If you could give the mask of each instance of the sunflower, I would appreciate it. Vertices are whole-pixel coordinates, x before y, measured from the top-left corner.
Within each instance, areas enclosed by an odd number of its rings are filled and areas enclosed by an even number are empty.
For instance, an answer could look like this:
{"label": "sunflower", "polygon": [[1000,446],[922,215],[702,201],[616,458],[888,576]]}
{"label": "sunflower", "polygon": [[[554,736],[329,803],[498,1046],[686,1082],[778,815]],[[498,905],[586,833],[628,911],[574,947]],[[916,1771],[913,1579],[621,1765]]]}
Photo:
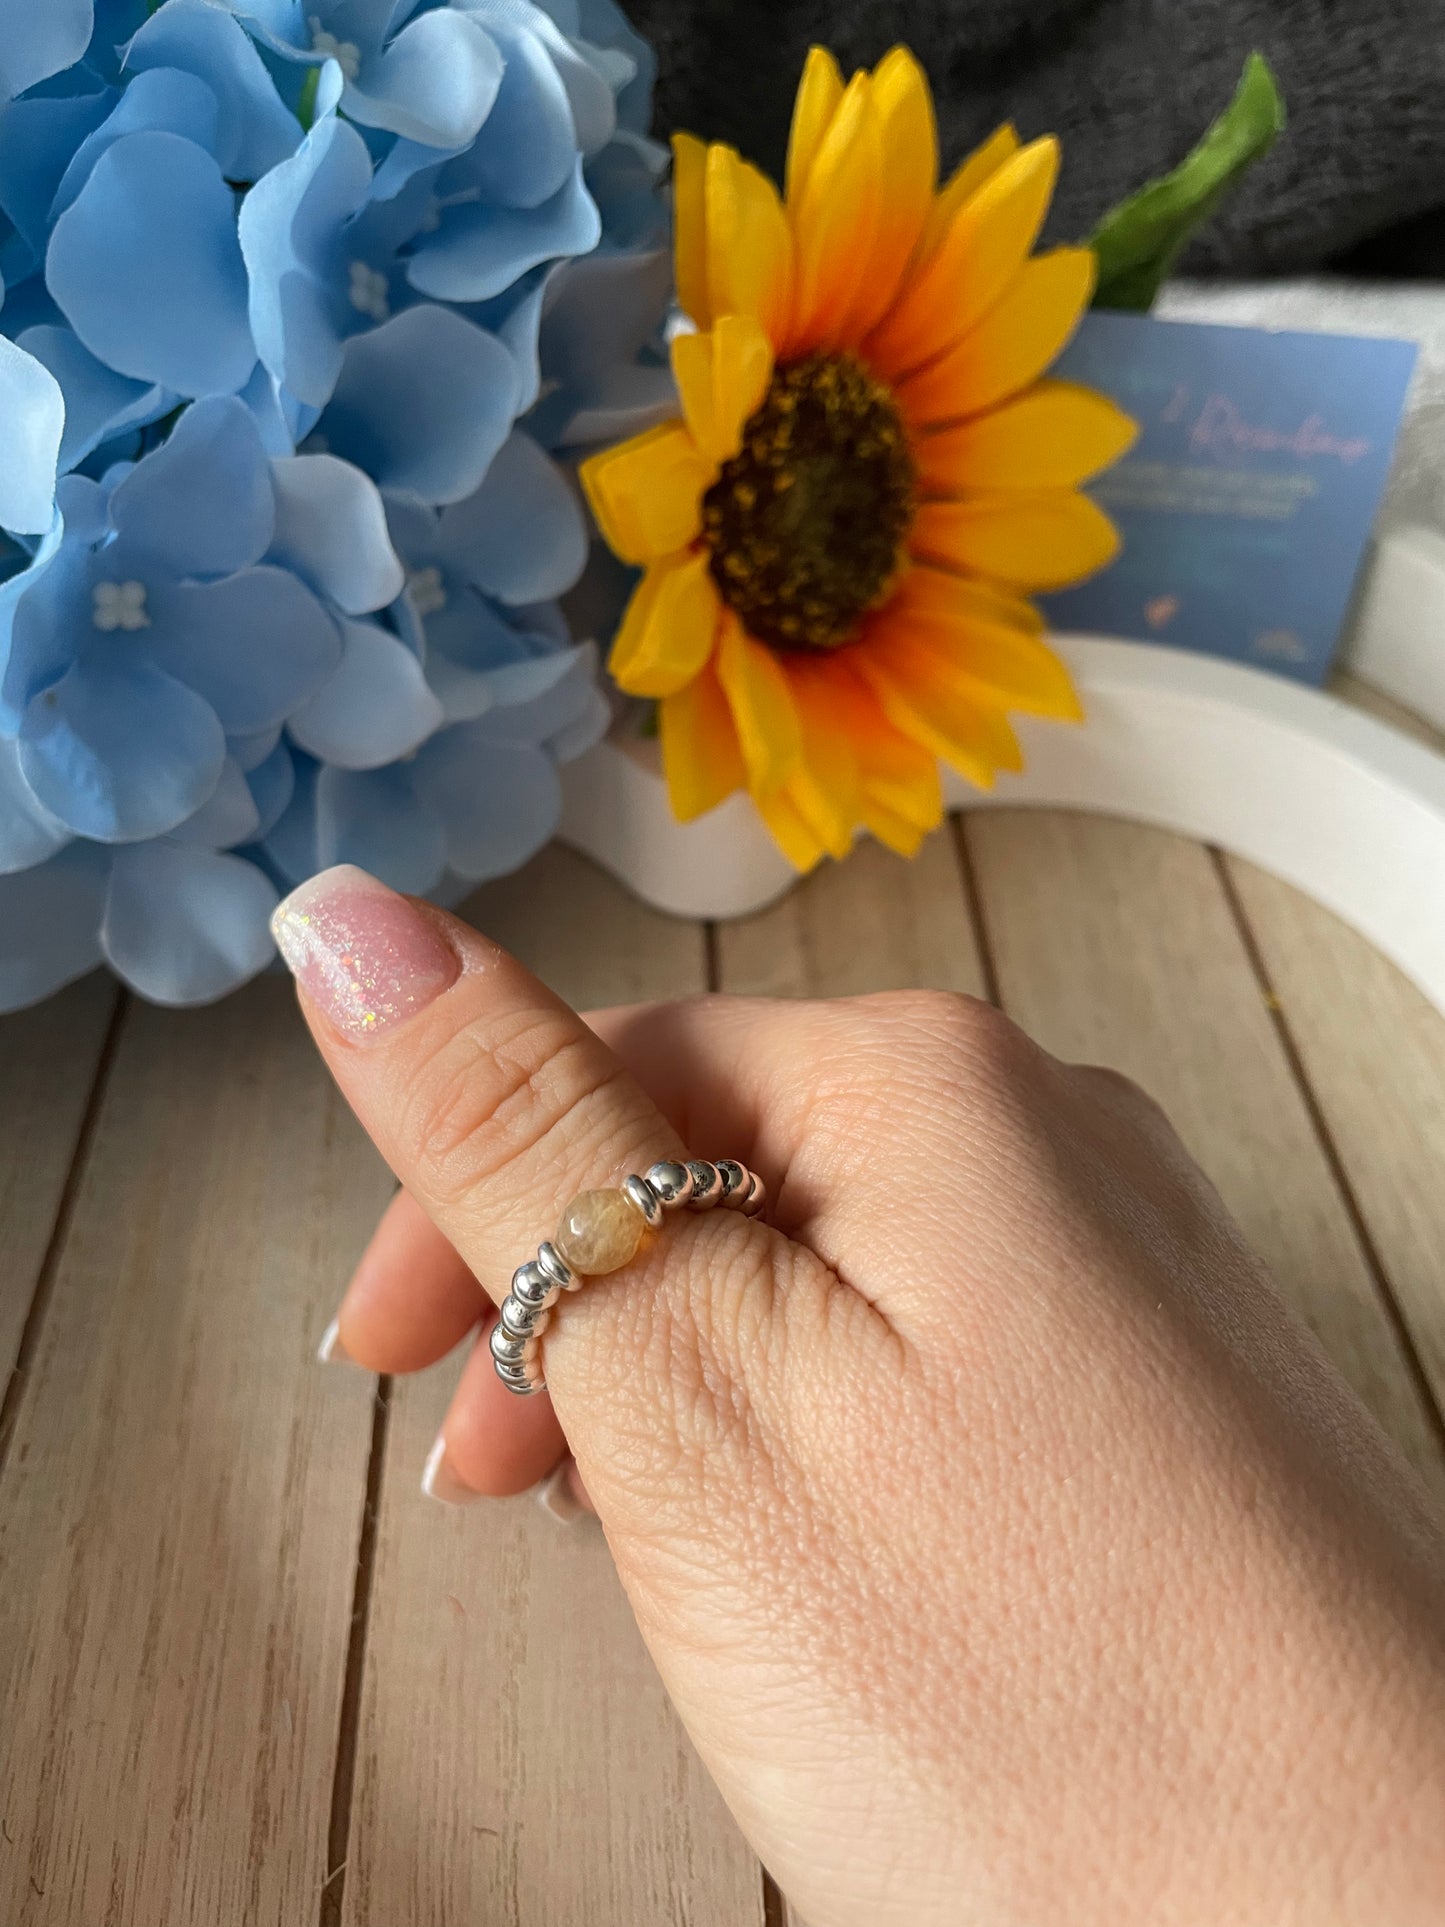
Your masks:
{"label": "sunflower", "polygon": [[1040,377],[1070,337],[1093,292],[1095,257],[1083,247],[1031,256],[1057,178],[1058,144],[999,131],[938,188],[937,133],[925,75],[902,47],[847,83],[826,50],[812,50],[798,91],[787,159],[786,196],[731,148],[680,135],[674,141],[676,276],[680,304],[693,326],[671,344],[681,416],[587,461],[581,477],[601,530],[618,557],[644,570],[617,634],[609,667],[623,691],[658,699],[662,762],[675,814],[688,821],[745,787],[786,855],[800,871],[847,852],[859,827],[910,855],[943,814],[939,759],[980,787],[1022,762],[1007,710],[1077,720],[1079,703],[1027,594],[1073,582],[1109,561],[1118,546],[1113,525],[1076,486],[1126,450],[1135,424],[1093,390]]}

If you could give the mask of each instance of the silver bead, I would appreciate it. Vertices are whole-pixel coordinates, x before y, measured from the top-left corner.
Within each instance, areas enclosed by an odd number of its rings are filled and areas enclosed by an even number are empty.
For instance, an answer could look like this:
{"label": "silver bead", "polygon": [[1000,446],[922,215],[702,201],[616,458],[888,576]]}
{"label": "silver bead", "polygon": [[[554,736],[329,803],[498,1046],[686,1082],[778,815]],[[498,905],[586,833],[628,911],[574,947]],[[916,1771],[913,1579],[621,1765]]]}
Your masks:
{"label": "silver bead", "polygon": [[757,1174],[752,1173],[750,1188],[740,1207],[749,1218],[758,1215],[763,1209],[767,1195],[765,1183]]}
{"label": "silver bead", "polygon": [[542,1336],[551,1321],[552,1313],[548,1308],[535,1309],[519,1304],[510,1296],[503,1301],[501,1309],[501,1325],[512,1335],[526,1339]]}
{"label": "silver bead", "polygon": [[532,1343],[532,1337],[525,1333],[511,1332],[502,1324],[494,1324],[487,1344],[491,1349],[491,1356],[500,1364],[520,1364],[526,1357],[526,1347]]}
{"label": "silver bead", "polygon": [[676,1207],[686,1203],[692,1195],[693,1179],[690,1167],[684,1163],[668,1159],[654,1164],[646,1173],[645,1182],[663,1207]]}
{"label": "silver bead", "polygon": [[539,1270],[559,1289],[574,1289],[578,1282],[570,1268],[550,1240],[540,1244],[535,1263]]}
{"label": "silver bead", "polygon": [[503,1300],[500,1310],[501,1325],[512,1334],[525,1337],[530,1335],[549,1315],[539,1307],[528,1305],[510,1294]]}
{"label": "silver bead", "polygon": [[521,1304],[539,1309],[544,1308],[552,1303],[558,1292],[558,1282],[550,1276],[540,1263],[535,1261],[521,1265],[513,1275],[510,1294]]}
{"label": "silver bead", "polygon": [[722,1182],[721,1203],[725,1206],[741,1206],[747,1195],[750,1182],[750,1172],[734,1159],[720,1160],[716,1167]]}
{"label": "silver bead", "polygon": [[499,1322],[492,1329],[489,1340],[491,1354],[497,1363],[521,1365],[528,1346],[533,1342],[529,1335],[511,1333]]}
{"label": "silver bead", "polygon": [[723,1183],[717,1168],[711,1163],[700,1160],[690,1160],[688,1166],[693,1178],[693,1190],[690,1202],[691,1208],[698,1210],[709,1209],[719,1202],[723,1194]]}
{"label": "silver bead", "polygon": [[543,1389],[544,1382],[540,1376],[528,1376],[526,1368],[520,1367],[514,1369],[497,1366],[498,1376],[509,1391],[518,1396],[530,1396]]}
{"label": "silver bead", "polygon": [[655,1229],[661,1224],[663,1213],[661,1204],[649,1185],[640,1176],[630,1175],[623,1180],[621,1188],[624,1194],[639,1212],[650,1229]]}

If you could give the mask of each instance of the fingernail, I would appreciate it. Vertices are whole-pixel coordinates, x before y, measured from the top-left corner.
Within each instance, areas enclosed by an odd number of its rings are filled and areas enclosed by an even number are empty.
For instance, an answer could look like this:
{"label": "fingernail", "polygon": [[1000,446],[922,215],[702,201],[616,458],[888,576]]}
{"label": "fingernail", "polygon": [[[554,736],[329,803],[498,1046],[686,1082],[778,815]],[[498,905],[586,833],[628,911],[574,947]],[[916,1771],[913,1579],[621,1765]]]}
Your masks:
{"label": "fingernail", "polygon": [[559,1524],[569,1526],[575,1523],[584,1510],[572,1492],[569,1476],[570,1463],[565,1457],[535,1489],[537,1502],[541,1510]]}
{"label": "fingernail", "polygon": [[317,1350],[317,1360],[323,1364],[333,1362],[355,1363],[340,1337],[338,1319],[333,1319],[326,1329]]}
{"label": "fingernail", "polygon": [[422,1492],[428,1497],[447,1506],[459,1506],[471,1503],[482,1496],[457,1477],[448,1460],[444,1437],[438,1436],[428,1456],[421,1481]]}
{"label": "fingernail", "polygon": [[271,928],[280,953],[303,988],[337,1028],[354,1039],[368,1038],[405,1020],[454,983],[460,973],[459,959],[434,925],[413,904],[361,870],[345,864],[322,873],[295,890],[275,911]]}

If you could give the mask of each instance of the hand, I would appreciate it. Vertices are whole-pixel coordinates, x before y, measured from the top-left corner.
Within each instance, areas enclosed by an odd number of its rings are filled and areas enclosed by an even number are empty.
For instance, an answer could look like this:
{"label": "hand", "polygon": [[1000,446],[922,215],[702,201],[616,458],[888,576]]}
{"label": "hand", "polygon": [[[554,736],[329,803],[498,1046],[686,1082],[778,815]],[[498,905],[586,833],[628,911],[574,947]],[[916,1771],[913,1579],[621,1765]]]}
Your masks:
{"label": "hand", "polygon": [[534,1248],[573,1194],[682,1152],[741,1158],[770,1184],[770,1221],[679,1213],[631,1265],[566,1298],[544,1341],[550,1395],[513,1400],[479,1344],[444,1427],[445,1477],[455,1489],[516,1490],[571,1444],[645,1637],[684,1722],[747,1835],[813,1927],[1127,1927],[1127,1923],[1409,1923],[1440,1920],[1445,1893],[1445,1584],[1438,1522],[1411,1474],[1288,1312],[1156,1107],[1117,1076],[1055,1062],[988,1006],[934,993],[808,1005],[705,999],[581,1020],[478,933],[344,869],[298,891],[277,919],[316,1040],[342,1089],[405,1187],[340,1312],[344,1349],[376,1370],[415,1370],[461,1341]]}

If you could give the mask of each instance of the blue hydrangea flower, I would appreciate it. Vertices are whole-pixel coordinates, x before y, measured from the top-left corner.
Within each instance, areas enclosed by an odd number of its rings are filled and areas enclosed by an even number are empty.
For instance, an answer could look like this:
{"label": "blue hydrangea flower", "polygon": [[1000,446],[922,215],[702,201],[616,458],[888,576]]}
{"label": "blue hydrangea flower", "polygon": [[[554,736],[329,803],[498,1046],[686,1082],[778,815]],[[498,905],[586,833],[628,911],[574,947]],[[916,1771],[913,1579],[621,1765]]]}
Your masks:
{"label": "blue hydrangea flower", "polygon": [[[216,397],[188,408],[165,443],[138,464],[117,464],[99,481],[68,475],[58,489],[57,527],[30,568],[8,584],[9,646],[0,685],[0,725],[16,743],[19,769],[36,800],[70,834],[110,844],[143,840],[176,830],[216,795],[229,738],[279,728],[336,668],[341,654],[337,626],[303,571],[364,611],[392,601],[402,585],[395,559],[365,540],[369,498],[380,501],[367,477],[332,458],[293,457],[279,489],[253,417],[237,399]],[[358,537],[355,567],[339,573],[340,528],[343,518]],[[346,510],[338,510],[332,472],[350,489]]]}
{"label": "blue hydrangea flower", "polygon": [[419,0],[225,0],[231,10],[253,28],[266,45],[284,60],[315,67],[334,60],[344,81],[342,100],[347,117],[356,124],[440,148],[464,149],[476,139],[491,113],[502,78],[502,55],[494,40],[461,11],[444,5],[421,5]]}
{"label": "blue hydrangea flower", "polygon": [[81,61],[88,49],[94,24],[92,0],[47,0],[47,4],[36,6],[33,0],[0,0],[0,99],[9,100]]}
{"label": "blue hydrangea flower", "polygon": [[[0,565],[0,1010],[31,1002],[104,960],[144,996],[179,1004],[220,996],[272,959],[267,919],[280,891],[335,860],[362,863],[398,886],[447,898],[526,859],[556,828],[560,764],[592,743],[609,720],[592,646],[574,646],[557,604],[581,571],[588,543],[577,495],[547,451],[652,399],[614,364],[655,371],[655,328],[642,323],[663,260],[662,152],[646,139],[652,59],[609,0],[163,0],[0,0]],[[568,290],[565,269],[595,252],[613,261],[612,281]],[[584,310],[616,289],[619,312],[589,345]]]}

